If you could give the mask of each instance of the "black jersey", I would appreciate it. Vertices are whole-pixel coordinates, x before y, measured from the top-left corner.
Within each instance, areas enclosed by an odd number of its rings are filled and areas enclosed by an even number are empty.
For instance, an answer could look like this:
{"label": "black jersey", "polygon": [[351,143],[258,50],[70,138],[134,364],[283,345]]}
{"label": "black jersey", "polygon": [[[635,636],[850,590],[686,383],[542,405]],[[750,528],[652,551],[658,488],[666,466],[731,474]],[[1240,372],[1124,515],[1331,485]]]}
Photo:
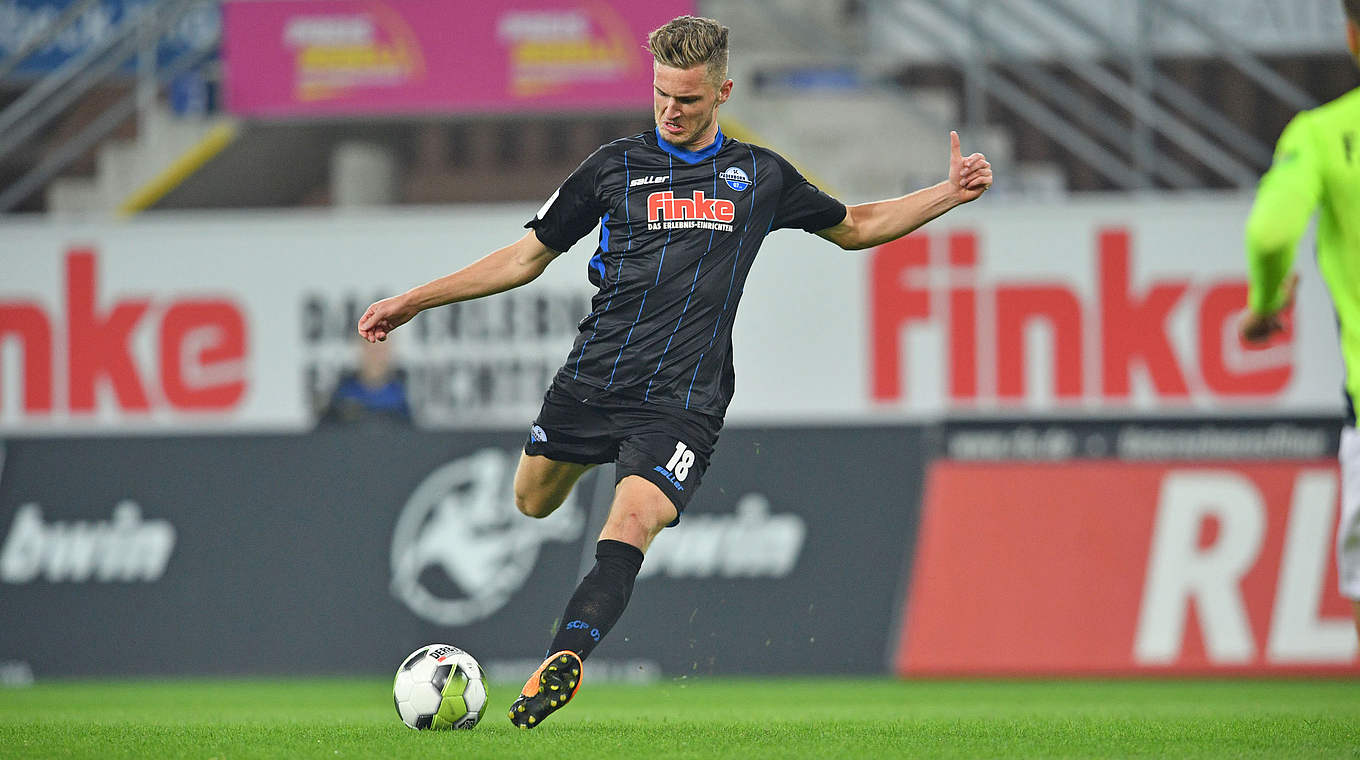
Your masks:
{"label": "black jersey", "polygon": [[811,232],[834,226],[845,218],[846,206],[816,188],[776,152],[725,137],[720,130],[713,145],[694,152],[671,146],[652,131],[606,144],[587,157],[527,224],[545,246],[562,253],[601,222],[599,245],[589,264],[589,280],[599,288],[560,375],[638,401],[723,415],[734,391],[731,331],[747,275],[766,234],[778,228],[799,228]]}

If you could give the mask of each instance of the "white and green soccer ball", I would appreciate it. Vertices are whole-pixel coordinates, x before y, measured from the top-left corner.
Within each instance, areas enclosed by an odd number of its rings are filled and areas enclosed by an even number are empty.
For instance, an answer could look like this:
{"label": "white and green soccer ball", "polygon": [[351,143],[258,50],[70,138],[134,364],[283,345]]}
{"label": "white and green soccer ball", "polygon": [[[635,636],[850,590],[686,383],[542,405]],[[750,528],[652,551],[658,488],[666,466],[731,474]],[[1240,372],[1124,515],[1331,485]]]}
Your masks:
{"label": "white and green soccer ball", "polygon": [[395,675],[393,689],[396,709],[402,721],[412,729],[473,729],[484,714],[488,699],[483,671],[473,656],[456,647],[445,644],[430,644],[415,651],[405,659]]}

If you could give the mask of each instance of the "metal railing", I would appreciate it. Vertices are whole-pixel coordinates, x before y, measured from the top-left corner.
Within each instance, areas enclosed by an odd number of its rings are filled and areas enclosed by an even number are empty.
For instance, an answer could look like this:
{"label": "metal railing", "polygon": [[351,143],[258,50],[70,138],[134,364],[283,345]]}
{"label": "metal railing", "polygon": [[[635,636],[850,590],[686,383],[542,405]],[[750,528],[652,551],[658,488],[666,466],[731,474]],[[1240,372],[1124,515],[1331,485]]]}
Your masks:
{"label": "metal railing", "polygon": [[[1244,43],[1181,0],[1130,0],[1120,3],[1084,3],[1079,0],[861,0],[877,33],[867,50],[842,50],[846,60],[869,54],[881,68],[885,57],[943,65],[957,74],[964,125],[975,133],[994,124],[987,113],[991,104],[1002,106],[1034,131],[1060,146],[1069,163],[1088,167],[1109,186],[1122,190],[1252,187],[1269,165],[1274,151],[1264,138],[1211,102],[1212,93],[1193,91],[1162,71],[1156,56],[1169,50],[1156,41],[1154,23],[1174,25],[1182,36],[1200,39],[1195,56],[1221,59],[1259,90],[1267,105],[1292,112],[1317,105],[1314,98],[1268,66]],[[786,0],[751,0],[769,22],[764,33],[784,38],[790,49],[827,51],[824,30],[809,28]],[[903,87],[878,76],[871,81],[909,95]],[[1097,15],[1118,9],[1118,23]],[[904,112],[910,110],[911,97],[902,98]]]}
{"label": "metal railing", "polygon": [[[923,3],[890,3],[887,18],[896,19],[905,31],[927,48],[934,50],[939,59],[960,71],[964,78],[965,90],[984,93],[1000,101],[1045,135],[1063,145],[1077,157],[1115,185],[1128,190],[1146,186],[1145,174],[1078,125],[1006,78],[977,63],[970,56],[951,49],[938,35],[930,33],[933,19],[925,15],[925,5],[944,11],[955,21],[963,23],[973,40],[972,50],[983,50],[982,25],[977,19],[960,19],[941,4],[930,0]],[[1098,114],[1092,110],[1084,120],[1092,123],[1098,119]],[[979,117],[977,106],[969,109],[970,119]],[[1034,75],[1039,70],[1026,66],[1025,70]],[[1076,108],[1076,104],[1066,104],[1065,109]]]}
{"label": "metal railing", "polygon": [[[148,96],[177,76],[200,65],[212,56],[217,39],[204,39],[198,46],[185,47],[174,59],[159,65],[155,60],[158,45],[193,7],[217,4],[203,0],[165,0],[144,6],[122,18],[108,36],[77,54],[37,81],[0,113],[0,161],[16,151],[95,88],[110,81],[132,60],[137,59],[137,88],[106,108],[73,136],[52,147],[45,157],[0,193],[0,213],[12,209],[92,148],[148,103]],[[73,3],[49,27],[0,63],[0,72],[11,72],[22,64],[23,60],[73,25],[97,0]]]}
{"label": "metal railing", "polygon": [[[1146,21],[1154,11],[1192,29],[1206,40],[1205,53],[1227,61],[1270,96],[1291,110],[1314,107],[1316,100],[1250,53],[1247,47],[1187,8],[1181,0],[1139,0],[1131,6],[1138,15],[1139,39],[1130,45],[1105,32],[1074,0],[1036,0],[997,2],[975,0],[869,0],[896,29],[960,73],[969,119],[984,119],[987,96],[1006,106],[1032,127],[1058,143],[1120,190],[1139,190],[1163,186],[1176,189],[1204,188],[1213,174],[1232,187],[1250,188],[1271,162],[1271,147],[1198,96],[1158,71],[1145,39]],[[1104,97],[1090,97],[1016,46],[1016,32],[1047,44],[1055,62]],[[1158,138],[1196,157],[1206,170],[1197,173],[1156,147]],[[1083,38],[1102,55],[1063,55],[1063,36]],[[940,32],[942,23],[963,34],[963,46]],[[1047,18],[1037,19],[1039,9]]]}
{"label": "metal railing", "polygon": [[[969,127],[987,127],[989,101],[1001,104],[1114,187],[1125,191],[1155,188],[1192,189],[1216,183],[1250,188],[1270,163],[1272,147],[1197,94],[1159,71],[1143,29],[1131,38],[1113,35],[1080,0],[861,0],[897,32],[932,52],[932,58],[956,71],[962,83],[962,107]],[[146,103],[147,94],[211,56],[211,47],[189,49],[173,61],[154,63],[156,46],[194,6],[218,4],[210,0],[159,0],[122,19],[109,34],[37,81],[0,113],[0,161],[28,144],[92,90],[124,71],[129,61],[140,59],[137,88],[90,120],[77,134],[54,146],[16,182],[0,190],[0,213],[13,208],[108,136]],[[1310,95],[1274,71],[1231,35],[1195,12],[1185,0],[1129,0],[1142,22],[1155,13],[1195,31],[1204,41],[1203,53],[1224,60],[1279,104],[1293,111],[1317,105]],[[11,75],[30,56],[73,25],[100,0],[73,0],[50,25],[0,62],[0,79]],[[764,10],[769,23],[794,49],[808,50],[827,42],[799,22],[797,9],[782,0],[748,0]],[[1044,42],[1056,57],[1042,62],[1019,48],[1021,38]],[[1064,55],[1064,40],[1080,39],[1099,55]],[[1203,165],[1199,171],[1159,148],[1159,142],[1179,148]],[[924,109],[914,116],[928,120],[940,118]],[[865,51],[844,50],[848,61]],[[938,33],[947,26],[956,36]],[[1071,75],[1058,74],[1051,62]]]}

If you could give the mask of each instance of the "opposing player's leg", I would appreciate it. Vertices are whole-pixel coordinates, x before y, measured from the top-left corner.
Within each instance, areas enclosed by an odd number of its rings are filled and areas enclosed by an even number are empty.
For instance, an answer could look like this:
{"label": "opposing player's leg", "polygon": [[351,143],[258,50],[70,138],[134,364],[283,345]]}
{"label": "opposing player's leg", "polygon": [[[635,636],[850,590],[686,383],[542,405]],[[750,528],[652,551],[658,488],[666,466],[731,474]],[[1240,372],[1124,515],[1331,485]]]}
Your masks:
{"label": "opposing player's leg", "polygon": [[529,679],[508,712],[511,722],[522,728],[532,728],[569,701],[579,689],[583,673],[583,662],[618,620],[628,603],[646,549],[661,530],[677,518],[678,508],[656,485],[637,475],[627,475],[617,484],[613,503],[597,544],[595,565],[580,583],[567,605],[549,650],[550,654]]}

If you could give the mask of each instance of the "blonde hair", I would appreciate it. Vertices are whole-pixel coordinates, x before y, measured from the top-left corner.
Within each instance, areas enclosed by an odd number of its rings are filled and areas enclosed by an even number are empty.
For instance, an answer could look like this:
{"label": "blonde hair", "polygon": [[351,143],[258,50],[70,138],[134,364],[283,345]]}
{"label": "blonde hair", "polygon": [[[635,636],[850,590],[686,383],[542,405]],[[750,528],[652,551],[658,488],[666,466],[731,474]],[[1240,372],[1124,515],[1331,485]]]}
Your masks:
{"label": "blonde hair", "polygon": [[718,87],[727,79],[729,29],[713,19],[687,15],[676,18],[648,34],[648,47],[656,62],[672,68],[688,69],[701,64],[706,67],[708,76]]}

